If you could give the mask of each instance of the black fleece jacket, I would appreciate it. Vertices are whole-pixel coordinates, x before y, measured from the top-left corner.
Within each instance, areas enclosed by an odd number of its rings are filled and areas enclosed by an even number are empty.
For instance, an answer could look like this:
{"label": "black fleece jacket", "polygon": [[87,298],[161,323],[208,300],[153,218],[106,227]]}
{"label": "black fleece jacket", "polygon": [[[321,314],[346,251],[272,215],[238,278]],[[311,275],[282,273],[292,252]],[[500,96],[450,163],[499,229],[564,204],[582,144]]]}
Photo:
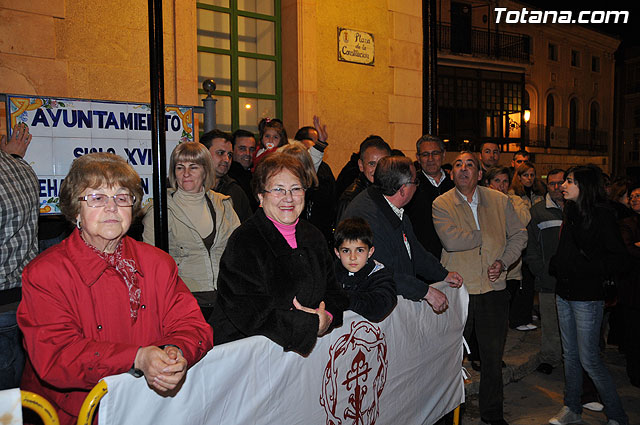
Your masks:
{"label": "black fleece jacket", "polygon": [[362,269],[355,273],[350,273],[342,264],[339,258],[334,262],[337,281],[342,285],[349,298],[349,309],[361,315],[372,322],[378,322],[382,320],[391,313],[397,303],[397,299],[396,288],[392,273],[380,263],[378,263],[371,259],[368,262]]}
{"label": "black fleece jacket", "polygon": [[216,301],[209,322],[214,330],[214,345],[256,335],[264,335],[284,348],[305,355],[311,352],[316,342],[319,324],[317,315],[295,309],[293,305],[294,296],[304,307],[317,308],[323,300],[327,309],[334,317],[330,328],[342,326],[343,312],[348,307],[348,298],[336,280],[333,265],[326,243],[321,232],[302,218],[296,226],[297,249],[292,249],[260,207],[254,215],[234,231],[221,258]]}
{"label": "black fleece jacket", "polygon": [[567,300],[574,301],[589,301],[604,300],[603,282],[608,279],[615,279],[626,274],[627,270],[631,264],[626,248],[623,242],[614,212],[607,206],[603,204],[595,207],[593,219],[589,227],[585,228],[576,220],[568,219],[565,205],[565,217],[563,221],[558,248],[550,263],[550,274],[557,277],[556,294]]}

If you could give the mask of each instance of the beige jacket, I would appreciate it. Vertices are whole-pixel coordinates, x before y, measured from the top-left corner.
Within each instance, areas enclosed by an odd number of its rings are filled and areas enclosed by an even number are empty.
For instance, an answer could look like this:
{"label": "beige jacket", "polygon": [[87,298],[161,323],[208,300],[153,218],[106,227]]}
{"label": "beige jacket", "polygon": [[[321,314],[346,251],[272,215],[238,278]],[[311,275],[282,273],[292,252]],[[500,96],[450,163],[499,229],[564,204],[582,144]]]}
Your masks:
{"label": "beige jacket", "polygon": [[[509,198],[513,205],[516,213],[525,228],[531,220],[530,206],[530,202],[526,202],[522,197],[509,193]],[[515,263],[508,267],[507,280],[522,280],[522,273],[521,269],[522,265],[522,255]]]}
{"label": "beige jacket", "polygon": [[[233,208],[231,197],[212,191],[208,191],[207,195],[212,202],[216,216],[214,243],[208,253],[201,237],[187,216],[172,198],[173,189],[168,189],[167,204],[168,213],[169,253],[177,263],[179,275],[192,292],[212,291],[217,288],[217,282],[220,258],[226,247],[227,241],[232,232],[239,226],[240,222]],[[154,244],[154,218],[152,202],[145,208],[143,240],[150,244]]]}
{"label": "beige jacket", "polygon": [[441,265],[449,270],[456,271],[462,275],[469,294],[480,294],[492,291],[506,289],[506,271],[494,283],[488,280],[488,269],[497,260],[502,260],[507,268],[518,260],[527,242],[527,232],[508,197],[501,192],[484,187],[478,186],[476,190],[478,194],[478,220],[481,230],[477,229],[471,208],[455,188],[435,199],[433,203],[433,219],[435,228],[443,246]]}

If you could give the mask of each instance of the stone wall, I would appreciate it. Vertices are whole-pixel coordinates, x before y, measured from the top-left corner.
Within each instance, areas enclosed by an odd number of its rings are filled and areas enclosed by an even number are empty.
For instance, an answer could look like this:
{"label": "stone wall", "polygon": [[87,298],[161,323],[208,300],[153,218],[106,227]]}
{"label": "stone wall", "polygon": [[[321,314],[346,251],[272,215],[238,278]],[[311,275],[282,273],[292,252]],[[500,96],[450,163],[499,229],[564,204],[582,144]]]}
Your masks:
{"label": "stone wall", "polygon": [[[144,102],[149,102],[148,28],[147,3],[122,0],[102,0],[97,2],[53,0],[1,0],[0,8],[0,92],[75,98]],[[166,0],[163,4],[164,36],[165,103],[197,104],[197,77],[195,0]]]}

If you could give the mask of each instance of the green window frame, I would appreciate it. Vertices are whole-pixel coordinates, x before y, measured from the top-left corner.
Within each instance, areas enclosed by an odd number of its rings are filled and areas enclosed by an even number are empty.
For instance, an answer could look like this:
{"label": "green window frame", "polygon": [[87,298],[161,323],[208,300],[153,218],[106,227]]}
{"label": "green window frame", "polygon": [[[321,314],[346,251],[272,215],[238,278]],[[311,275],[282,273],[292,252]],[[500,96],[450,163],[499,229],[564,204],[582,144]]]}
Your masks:
{"label": "green window frame", "polygon": [[[241,128],[256,132],[259,119],[263,117],[259,110],[259,100],[275,101],[275,115],[270,118],[282,118],[282,94],[281,23],[280,0],[273,0],[273,15],[253,12],[239,9],[238,3],[243,0],[208,0],[208,3],[196,2],[196,9],[216,12],[229,15],[229,48],[210,47],[197,44],[199,71],[201,63],[200,52],[218,54],[219,58],[228,57],[230,64],[230,81],[223,85],[224,89],[216,89],[212,94],[217,100],[216,111],[218,127],[223,130],[232,131]],[[246,18],[273,23],[274,41],[273,55],[240,50],[242,41],[239,35],[239,21]],[[272,63],[275,70],[275,93],[261,93],[257,84],[254,90],[242,90],[240,76],[240,63],[250,60],[256,60],[268,66]],[[258,119],[255,123],[240,123],[241,109],[246,106],[240,102],[243,98],[256,100]],[[207,94],[201,87],[202,79],[198,71],[199,88],[198,92],[202,99]],[[221,122],[220,117],[227,117],[230,112],[231,122]],[[230,105],[230,111],[224,111],[227,106]],[[227,2],[228,7],[219,5]],[[201,29],[198,24],[199,34]]]}

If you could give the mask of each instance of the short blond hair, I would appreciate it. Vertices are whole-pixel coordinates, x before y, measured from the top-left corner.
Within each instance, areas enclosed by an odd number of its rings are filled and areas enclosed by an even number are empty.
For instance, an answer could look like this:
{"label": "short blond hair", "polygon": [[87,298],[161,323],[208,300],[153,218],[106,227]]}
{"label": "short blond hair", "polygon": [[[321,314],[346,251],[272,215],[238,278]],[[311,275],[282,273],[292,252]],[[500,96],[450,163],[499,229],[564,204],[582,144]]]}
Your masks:
{"label": "short blond hair", "polygon": [[176,146],[171,155],[169,169],[169,181],[172,188],[177,189],[177,182],[175,168],[178,162],[192,162],[203,167],[205,173],[203,183],[205,191],[212,189],[216,185],[216,180],[213,163],[209,150],[202,144],[198,142],[183,142]]}

